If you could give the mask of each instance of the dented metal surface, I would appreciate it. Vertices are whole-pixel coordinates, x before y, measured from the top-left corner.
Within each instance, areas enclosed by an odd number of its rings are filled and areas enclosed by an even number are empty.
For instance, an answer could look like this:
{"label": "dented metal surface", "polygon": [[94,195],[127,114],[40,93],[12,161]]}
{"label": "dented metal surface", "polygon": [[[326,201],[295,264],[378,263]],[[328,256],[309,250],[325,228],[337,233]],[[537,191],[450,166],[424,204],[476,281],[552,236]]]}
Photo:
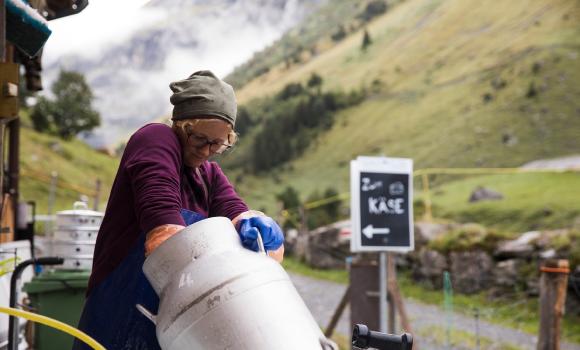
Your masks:
{"label": "dented metal surface", "polygon": [[308,350],[333,349],[334,345],[327,341],[284,270],[277,262],[267,256],[244,249],[241,245],[235,228],[227,218],[210,218],[190,226],[166,241],[148,257],[142,269],[160,298],[158,316],[150,315],[156,324],[159,343],[164,350],[175,350],[188,348],[209,350],[218,349],[243,350],[247,349]]}

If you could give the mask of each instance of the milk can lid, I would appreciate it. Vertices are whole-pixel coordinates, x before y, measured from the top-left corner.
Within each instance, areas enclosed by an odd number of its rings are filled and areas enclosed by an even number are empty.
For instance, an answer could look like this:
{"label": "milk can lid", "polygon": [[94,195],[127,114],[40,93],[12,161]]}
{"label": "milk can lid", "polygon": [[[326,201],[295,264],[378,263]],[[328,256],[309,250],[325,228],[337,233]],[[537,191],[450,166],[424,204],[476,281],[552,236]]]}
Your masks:
{"label": "milk can lid", "polygon": [[101,212],[90,210],[89,210],[87,205],[86,203],[81,201],[78,201],[73,204],[73,209],[71,210],[67,210],[56,212],[57,216],[90,216],[101,217],[105,215]]}

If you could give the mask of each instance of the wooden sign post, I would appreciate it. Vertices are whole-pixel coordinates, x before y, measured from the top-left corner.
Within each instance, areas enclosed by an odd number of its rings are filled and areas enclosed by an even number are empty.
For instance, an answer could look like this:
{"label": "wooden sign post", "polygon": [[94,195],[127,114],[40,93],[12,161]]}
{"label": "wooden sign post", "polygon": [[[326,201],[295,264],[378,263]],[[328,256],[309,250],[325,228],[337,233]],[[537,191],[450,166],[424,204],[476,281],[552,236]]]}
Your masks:
{"label": "wooden sign post", "polygon": [[563,317],[569,270],[569,264],[568,260],[546,260],[540,268],[541,273],[540,282],[540,320],[537,350],[556,350],[560,349],[561,318]]}

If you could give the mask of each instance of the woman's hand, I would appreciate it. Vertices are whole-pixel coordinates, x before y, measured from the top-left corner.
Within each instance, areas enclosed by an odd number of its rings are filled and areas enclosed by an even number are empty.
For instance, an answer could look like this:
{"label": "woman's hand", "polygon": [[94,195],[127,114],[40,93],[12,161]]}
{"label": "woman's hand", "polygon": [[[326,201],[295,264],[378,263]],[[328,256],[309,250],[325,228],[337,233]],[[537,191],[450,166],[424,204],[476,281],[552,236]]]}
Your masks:
{"label": "woman's hand", "polygon": [[259,233],[261,235],[265,250],[267,251],[269,256],[270,256],[280,263],[283,260],[284,248],[283,244],[284,238],[282,231],[278,224],[271,218],[261,213],[262,215],[246,217],[250,215],[243,216],[237,220],[233,220],[238,228],[238,232],[244,247],[251,250],[258,251],[259,249],[257,241],[258,235]]}
{"label": "woman's hand", "polygon": [[151,254],[154,250],[166,240],[184,228],[184,226],[172,224],[168,224],[159,226],[147,233],[145,244],[145,255],[146,257]]}

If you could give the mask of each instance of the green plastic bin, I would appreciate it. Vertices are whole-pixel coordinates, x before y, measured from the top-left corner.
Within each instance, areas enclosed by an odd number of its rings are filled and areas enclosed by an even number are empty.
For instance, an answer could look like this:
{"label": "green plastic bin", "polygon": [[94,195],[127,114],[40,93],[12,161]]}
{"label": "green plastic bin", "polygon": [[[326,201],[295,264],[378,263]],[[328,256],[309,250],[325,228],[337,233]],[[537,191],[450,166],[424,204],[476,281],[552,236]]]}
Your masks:
{"label": "green plastic bin", "polygon": [[[23,286],[23,291],[27,292],[29,296],[31,305],[36,313],[55,319],[68,324],[76,328],[78,324],[84,303],[90,271],[53,270],[55,271],[46,271],[35,277]],[[35,349],[40,350],[68,350],[72,348],[73,340],[72,336],[59,330],[40,324],[35,324]]]}

